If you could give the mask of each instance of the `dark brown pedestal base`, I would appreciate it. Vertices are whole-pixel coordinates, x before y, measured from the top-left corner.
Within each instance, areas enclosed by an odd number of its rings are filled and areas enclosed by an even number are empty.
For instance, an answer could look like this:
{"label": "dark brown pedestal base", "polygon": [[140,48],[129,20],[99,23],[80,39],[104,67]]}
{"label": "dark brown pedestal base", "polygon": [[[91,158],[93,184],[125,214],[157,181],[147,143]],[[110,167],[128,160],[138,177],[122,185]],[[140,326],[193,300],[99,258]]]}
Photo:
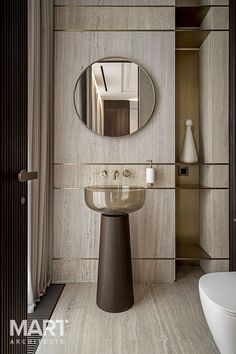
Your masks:
{"label": "dark brown pedestal base", "polygon": [[108,215],[102,214],[101,219],[100,245],[99,252],[98,280],[97,287],[97,306],[105,311],[114,313],[121,312],[128,310],[134,304],[133,289],[131,254],[129,224],[129,218],[128,214],[122,215]]}

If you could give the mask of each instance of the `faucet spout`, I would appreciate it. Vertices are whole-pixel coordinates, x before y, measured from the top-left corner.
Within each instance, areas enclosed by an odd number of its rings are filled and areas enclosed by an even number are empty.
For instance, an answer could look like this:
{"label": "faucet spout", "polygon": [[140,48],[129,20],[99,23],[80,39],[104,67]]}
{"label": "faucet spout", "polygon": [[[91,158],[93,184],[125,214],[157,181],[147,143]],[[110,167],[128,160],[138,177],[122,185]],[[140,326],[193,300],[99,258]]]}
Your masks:
{"label": "faucet spout", "polygon": [[119,174],[119,171],[117,170],[113,172],[112,177],[113,175],[113,180],[116,180]]}

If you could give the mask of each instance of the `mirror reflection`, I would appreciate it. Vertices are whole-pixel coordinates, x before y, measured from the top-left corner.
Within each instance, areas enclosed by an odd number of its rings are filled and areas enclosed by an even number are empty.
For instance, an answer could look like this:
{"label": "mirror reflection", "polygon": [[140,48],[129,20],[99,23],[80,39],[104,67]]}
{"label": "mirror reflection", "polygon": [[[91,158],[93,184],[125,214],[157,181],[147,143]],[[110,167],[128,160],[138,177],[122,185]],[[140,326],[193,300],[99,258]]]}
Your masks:
{"label": "mirror reflection", "polygon": [[90,129],[95,133],[106,136],[117,137],[131,134],[139,130],[148,122],[153,112],[155,104],[155,92],[153,84],[149,76],[144,69],[135,63],[125,59],[116,59],[104,59],[89,66],[81,75],[76,84],[74,92],[74,102],[77,113],[79,117],[86,125]]}

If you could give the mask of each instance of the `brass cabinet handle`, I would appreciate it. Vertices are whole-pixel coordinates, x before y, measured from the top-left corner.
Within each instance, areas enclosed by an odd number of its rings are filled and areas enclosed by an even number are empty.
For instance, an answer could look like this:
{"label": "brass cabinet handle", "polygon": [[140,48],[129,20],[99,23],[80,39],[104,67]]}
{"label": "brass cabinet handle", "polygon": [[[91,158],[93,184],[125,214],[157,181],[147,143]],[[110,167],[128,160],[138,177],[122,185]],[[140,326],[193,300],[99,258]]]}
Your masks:
{"label": "brass cabinet handle", "polygon": [[26,182],[30,180],[38,179],[38,171],[34,171],[28,172],[24,169],[20,171],[18,175],[18,181],[21,182]]}

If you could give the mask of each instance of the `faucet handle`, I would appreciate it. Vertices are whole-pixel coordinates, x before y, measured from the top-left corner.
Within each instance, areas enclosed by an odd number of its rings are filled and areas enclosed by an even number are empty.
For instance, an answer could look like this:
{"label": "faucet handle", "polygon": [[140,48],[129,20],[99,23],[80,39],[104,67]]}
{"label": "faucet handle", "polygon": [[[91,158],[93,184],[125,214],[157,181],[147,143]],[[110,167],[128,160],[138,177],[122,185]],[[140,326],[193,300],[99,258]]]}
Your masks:
{"label": "faucet handle", "polygon": [[100,176],[102,177],[106,177],[108,174],[106,170],[104,170],[100,172]]}
{"label": "faucet handle", "polygon": [[129,177],[131,174],[130,170],[126,169],[124,170],[123,171],[123,176],[125,177]]}

